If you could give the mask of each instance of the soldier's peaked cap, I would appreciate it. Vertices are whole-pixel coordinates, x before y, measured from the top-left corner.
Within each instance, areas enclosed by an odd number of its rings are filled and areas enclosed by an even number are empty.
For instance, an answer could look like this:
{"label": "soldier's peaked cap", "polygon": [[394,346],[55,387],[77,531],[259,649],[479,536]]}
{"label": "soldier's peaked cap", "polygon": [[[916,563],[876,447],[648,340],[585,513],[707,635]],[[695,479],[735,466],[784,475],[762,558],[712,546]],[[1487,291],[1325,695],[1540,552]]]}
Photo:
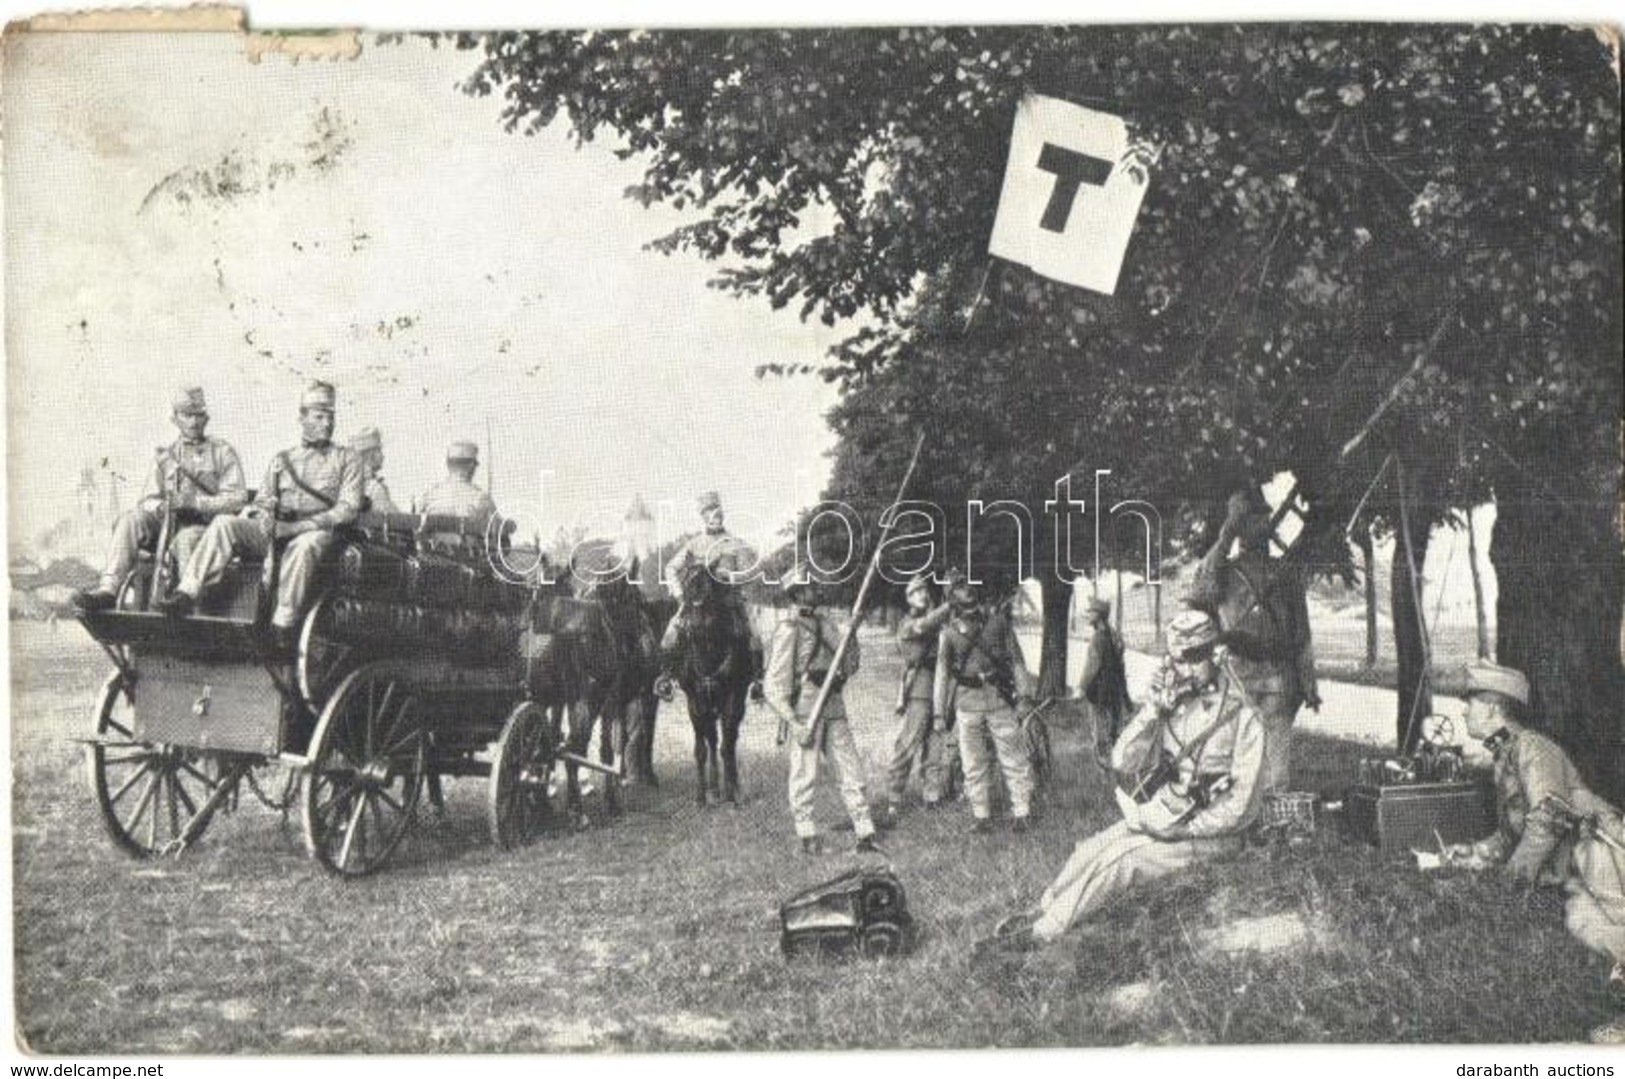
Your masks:
{"label": "soldier's peaked cap", "polygon": [[906,586],[905,594],[911,596],[917,594],[924,594],[929,595],[931,588],[931,580],[928,573],[920,573],[911,578]]}
{"label": "soldier's peaked cap", "polygon": [[1210,614],[1198,610],[1186,610],[1175,616],[1168,626],[1168,645],[1170,653],[1178,658],[1205,648],[1210,648],[1218,643],[1220,635],[1218,626]]}
{"label": "soldier's peaked cap", "polygon": [[714,489],[700,493],[697,500],[699,513],[704,513],[712,509],[721,509],[722,503],[719,495]]}
{"label": "soldier's peaked cap", "polygon": [[336,399],[336,392],[333,386],[329,383],[321,381],[312,381],[306,388],[301,397],[300,408],[319,408],[331,410],[335,407]]}
{"label": "soldier's peaked cap", "polygon": [[809,562],[797,560],[785,573],[779,582],[781,590],[787,595],[794,595],[799,591],[817,583]]}
{"label": "soldier's peaked cap", "polygon": [[448,462],[458,461],[473,462],[478,462],[478,446],[472,441],[453,441],[447,448],[446,458]]}
{"label": "soldier's peaked cap", "polygon": [[1481,692],[1491,692],[1514,700],[1525,706],[1529,704],[1530,687],[1527,677],[1517,669],[1485,661],[1480,661],[1466,665],[1466,681],[1463,696],[1468,697]]}
{"label": "soldier's peaked cap", "polygon": [[376,427],[364,427],[351,439],[350,448],[357,451],[376,450],[382,448],[381,434]]}
{"label": "soldier's peaked cap", "polygon": [[199,414],[206,413],[207,407],[203,388],[196,386],[180,387],[173,393],[171,403],[172,411],[177,414]]}

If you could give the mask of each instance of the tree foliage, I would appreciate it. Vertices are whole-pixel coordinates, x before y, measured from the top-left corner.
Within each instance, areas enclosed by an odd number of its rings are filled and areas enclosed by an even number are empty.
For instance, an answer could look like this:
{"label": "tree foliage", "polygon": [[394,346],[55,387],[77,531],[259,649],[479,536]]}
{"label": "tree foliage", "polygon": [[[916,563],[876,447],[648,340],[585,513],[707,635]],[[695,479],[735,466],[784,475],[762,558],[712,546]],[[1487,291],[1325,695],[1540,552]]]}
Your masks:
{"label": "tree foliage", "polygon": [[[1601,576],[1593,619],[1611,626],[1617,680],[1620,554],[1614,523],[1620,471],[1621,340],[1619,78],[1606,42],[1585,28],[1323,25],[1226,27],[975,27],[672,33],[505,34],[461,40],[482,54],[467,90],[504,96],[504,123],[529,134],[561,118],[583,142],[607,134],[645,169],[631,196],[691,210],[694,218],[653,245],[718,261],[717,287],[854,329],[821,371],[848,391],[833,420],[842,438],[831,492],[856,502],[884,500],[896,473],[873,465],[900,456],[921,427],[932,432],[927,485],[935,496],[1019,498],[1039,512],[1058,475],[1110,467],[1116,491],[1207,520],[1233,484],[1292,469],[1310,500],[1326,563],[1346,564],[1345,517],[1391,452],[1404,461],[1413,510],[1425,525],[1491,496],[1532,501],[1561,519],[1558,560]],[[1118,114],[1159,154],[1116,295],[1104,297],[1055,283],[986,256],[1016,102],[1033,91]],[[1393,523],[1394,486],[1374,491],[1369,512]],[[1600,700],[1590,691],[1555,706],[1575,718]],[[1607,641],[1600,636],[1577,645],[1597,672]],[[1338,452],[1389,401],[1356,452]],[[1515,575],[1521,557],[1503,545],[1498,565]],[[1542,616],[1506,609],[1502,623]]]}

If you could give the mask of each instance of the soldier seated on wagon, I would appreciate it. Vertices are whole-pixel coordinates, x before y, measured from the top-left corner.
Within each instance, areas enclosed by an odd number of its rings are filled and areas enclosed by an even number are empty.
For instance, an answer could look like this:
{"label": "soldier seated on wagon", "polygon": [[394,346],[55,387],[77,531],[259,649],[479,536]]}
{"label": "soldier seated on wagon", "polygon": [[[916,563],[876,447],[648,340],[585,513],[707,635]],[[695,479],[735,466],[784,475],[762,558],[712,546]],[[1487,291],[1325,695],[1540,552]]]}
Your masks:
{"label": "soldier seated on wagon", "polygon": [[117,592],[143,550],[154,551],[160,542],[166,513],[170,523],[169,547],[177,566],[184,566],[212,518],[237,512],[246,502],[245,480],[237,453],[226,441],[205,435],[209,417],[203,389],[189,386],[176,392],[172,400],[172,423],[180,430],[180,438],[157,451],[139,505],[121,514],[115,524],[106,562],[97,587],[74,595],[75,606],[84,611],[104,610],[115,605]]}
{"label": "soldier seated on wagon", "polygon": [[363,496],[363,469],[355,452],[333,443],[335,392],[330,384],[313,381],[302,396],[300,406],[301,444],[275,455],[254,501],[240,516],[218,516],[210,524],[182,572],[180,583],[158,606],[167,614],[178,617],[190,614],[207,589],[220,581],[234,556],[266,558],[275,544],[282,544],[275,607],[270,621],[276,646],[291,649],[319,567],[337,539],[335,529],[355,521]]}

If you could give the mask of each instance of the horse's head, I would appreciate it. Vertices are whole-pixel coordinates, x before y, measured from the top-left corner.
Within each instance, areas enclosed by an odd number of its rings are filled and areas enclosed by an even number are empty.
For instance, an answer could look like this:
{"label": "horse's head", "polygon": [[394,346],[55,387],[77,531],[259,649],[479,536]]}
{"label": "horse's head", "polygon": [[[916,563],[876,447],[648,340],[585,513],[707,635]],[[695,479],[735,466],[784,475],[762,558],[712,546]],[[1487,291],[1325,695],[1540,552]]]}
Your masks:
{"label": "horse's head", "polygon": [[684,605],[692,608],[706,606],[724,587],[712,566],[697,558],[691,552],[686,554],[677,571],[679,590]]}

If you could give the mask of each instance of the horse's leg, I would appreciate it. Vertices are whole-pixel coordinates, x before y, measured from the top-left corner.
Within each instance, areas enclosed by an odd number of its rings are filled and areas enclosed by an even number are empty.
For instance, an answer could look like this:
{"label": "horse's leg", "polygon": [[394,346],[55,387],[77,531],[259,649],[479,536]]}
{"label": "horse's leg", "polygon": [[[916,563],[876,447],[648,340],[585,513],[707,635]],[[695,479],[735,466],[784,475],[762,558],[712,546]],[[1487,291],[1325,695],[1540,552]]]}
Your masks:
{"label": "horse's leg", "polygon": [[707,737],[705,729],[705,717],[691,696],[688,703],[690,718],[694,736],[694,756],[697,774],[696,804],[703,808],[707,803]]}
{"label": "horse's leg", "polygon": [[721,762],[723,773],[723,801],[737,808],[739,781],[737,763],[737,742],[745,708],[748,687],[743,685],[730,693],[720,717]]}
{"label": "horse's leg", "polygon": [[[628,705],[624,700],[608,704],[600,717],[599,761],[606,766],[617,768],[625,772],[625,737]],[[605,802],[607,812],[612,816],[618,816],[621,811],[620,788],[620,776],[608,773],[605,777]]]}
{"label": "horse's leg", "polygon": [[707,737],[709,792],[711,798],[720,801],[722,790],[722,772],[720,756],[720,728],[723,724],[723,707],[713,707],[706,724]]}
{"label": "horse's leg", "polygon": [[[569,704],[569,731],[568,740],[569,752],[575,756],[585,756],[590,743],[593,708],[589,699],[582,699]],[[583,809],[578,774],[580,768],[572,761],[566,761],[567,811],[572,824],[579,829],[587,828],[589,822]]]}
{"label": "horse's leg", "polygon": [[658,707],[659,701],[652,693],[645,691],[640,693],[641,713],[634,763],[640,781],[653,788],[659,785],[653,766],[654,744]]}

